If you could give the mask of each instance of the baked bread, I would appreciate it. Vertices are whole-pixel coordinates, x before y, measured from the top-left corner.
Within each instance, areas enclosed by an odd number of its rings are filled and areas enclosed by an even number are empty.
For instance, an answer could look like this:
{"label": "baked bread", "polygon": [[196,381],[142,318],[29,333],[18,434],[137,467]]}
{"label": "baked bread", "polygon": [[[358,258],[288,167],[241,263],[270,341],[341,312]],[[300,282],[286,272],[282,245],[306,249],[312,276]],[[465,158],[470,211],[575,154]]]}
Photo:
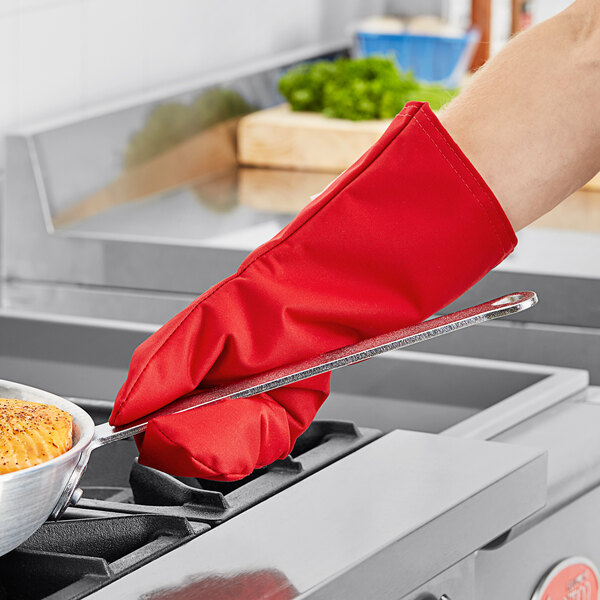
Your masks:
{"label": "baked bread", "polygon": [[62,454],[72,447],[72,415],[52,405],[37,403],[15,399],[0,398],[0,474],[16,471],[45,462]]}

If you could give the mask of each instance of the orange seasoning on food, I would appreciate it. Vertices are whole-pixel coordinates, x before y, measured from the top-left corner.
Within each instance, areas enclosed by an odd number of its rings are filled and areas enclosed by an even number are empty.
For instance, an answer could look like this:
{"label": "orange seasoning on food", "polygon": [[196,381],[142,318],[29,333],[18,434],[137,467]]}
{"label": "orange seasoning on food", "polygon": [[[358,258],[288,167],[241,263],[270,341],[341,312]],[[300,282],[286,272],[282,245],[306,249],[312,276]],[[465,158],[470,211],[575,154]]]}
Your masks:
{"label": "orange seasoning on food", "polygon": [[43,463],[64,453],[72,447],[72,415],[52,405],[38,403],[15,399],[0,398],[0,474],[12,472]]}

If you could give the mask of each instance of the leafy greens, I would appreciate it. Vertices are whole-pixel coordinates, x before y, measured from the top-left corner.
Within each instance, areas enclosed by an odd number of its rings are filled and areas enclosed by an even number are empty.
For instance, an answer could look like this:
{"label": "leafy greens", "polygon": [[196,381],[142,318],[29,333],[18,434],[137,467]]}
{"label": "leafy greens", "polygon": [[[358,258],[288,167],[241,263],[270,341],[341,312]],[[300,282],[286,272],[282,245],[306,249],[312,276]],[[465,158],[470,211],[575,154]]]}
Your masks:
{"label": "leafy greens", "polygon": [[400,73],[391,59],[374,56],[360,59],[339,59],[335,61],[320,61],[308,64],[302,64],[289,70],[279,81],[279,91],[289,102],[293,110],[319,112],[329,117],[354,120],[385,119],[392,118],[401,110],[405,103],[411,100],[428,101],[433,110],[437,110],[456,95],[457,91],[439,85],[419,83],[411,73]]}

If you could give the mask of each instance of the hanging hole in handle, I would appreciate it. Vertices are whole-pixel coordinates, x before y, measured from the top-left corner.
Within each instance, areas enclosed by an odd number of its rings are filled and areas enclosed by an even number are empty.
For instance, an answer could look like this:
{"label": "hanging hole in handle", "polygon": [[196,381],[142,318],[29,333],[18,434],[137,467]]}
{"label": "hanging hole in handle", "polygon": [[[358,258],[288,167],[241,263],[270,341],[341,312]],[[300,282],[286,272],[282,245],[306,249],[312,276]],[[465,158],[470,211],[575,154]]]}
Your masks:
{"label": "hanging hole in handle", "polygon": [[524,299],[524,295],[519,293],[511,294],[500,299],[492,303],[493,306],[501,306],[518,302]]}

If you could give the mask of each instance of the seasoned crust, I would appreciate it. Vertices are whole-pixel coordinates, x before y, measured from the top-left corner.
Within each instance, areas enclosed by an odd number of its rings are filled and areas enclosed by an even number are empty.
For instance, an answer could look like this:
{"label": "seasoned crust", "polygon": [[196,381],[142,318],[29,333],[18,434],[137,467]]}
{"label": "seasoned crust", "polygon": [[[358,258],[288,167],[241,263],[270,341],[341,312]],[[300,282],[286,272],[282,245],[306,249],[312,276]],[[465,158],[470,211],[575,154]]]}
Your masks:
{"label": "seasoned crust", "polygon": [[62,454],[72,447],[72,415],[54,406],[15,399],[0,398],[0,474],[16,471],[45,462]]}

